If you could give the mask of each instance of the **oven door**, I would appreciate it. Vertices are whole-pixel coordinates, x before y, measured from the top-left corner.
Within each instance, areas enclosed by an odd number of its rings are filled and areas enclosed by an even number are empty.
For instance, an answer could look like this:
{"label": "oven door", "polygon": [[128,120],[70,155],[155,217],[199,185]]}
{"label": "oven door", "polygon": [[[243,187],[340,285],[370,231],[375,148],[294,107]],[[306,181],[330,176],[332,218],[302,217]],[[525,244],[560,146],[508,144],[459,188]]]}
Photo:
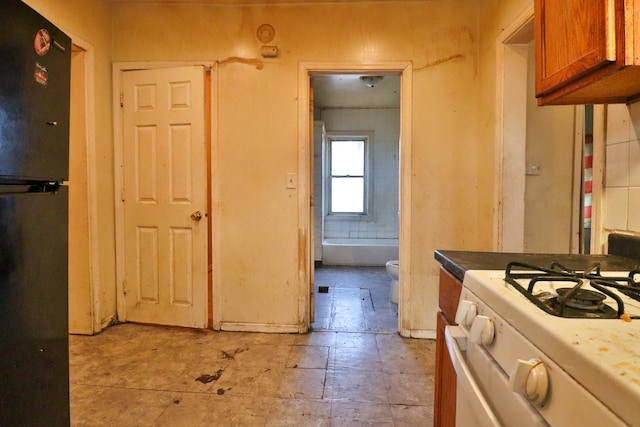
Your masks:
{"label": "oven door", "polygon": [[508,377],[488,353],[480,345],[474,344],[470,341],[464,331],[459,326],[447,326],[445,330],[445,340],[449,354],[457,375],[456,418],[456,427],[488,427],[511,426],[517,425],[523,427],[549,427],[544,420],[522,397],[511,391]]}

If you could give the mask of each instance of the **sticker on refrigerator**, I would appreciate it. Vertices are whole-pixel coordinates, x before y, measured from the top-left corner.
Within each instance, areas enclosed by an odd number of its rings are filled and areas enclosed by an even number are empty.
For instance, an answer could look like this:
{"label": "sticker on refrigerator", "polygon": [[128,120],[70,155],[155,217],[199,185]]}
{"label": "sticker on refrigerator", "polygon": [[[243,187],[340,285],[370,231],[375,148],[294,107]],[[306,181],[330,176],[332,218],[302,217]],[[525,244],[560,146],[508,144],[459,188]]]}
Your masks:
{"label": "sticker on refrigerator", "polygon": [[51,44],[51,37],[46,29],[40,29],[37,33],[34,39],[34,47],[35,51],[39,56],[43,56],[49,51]]}
{"label": "sticker on refrigerator", "polygon": [[47,86],[48,80],[48,69],[40,64],[36,62],[34,76],[36,82],[44,86]]}

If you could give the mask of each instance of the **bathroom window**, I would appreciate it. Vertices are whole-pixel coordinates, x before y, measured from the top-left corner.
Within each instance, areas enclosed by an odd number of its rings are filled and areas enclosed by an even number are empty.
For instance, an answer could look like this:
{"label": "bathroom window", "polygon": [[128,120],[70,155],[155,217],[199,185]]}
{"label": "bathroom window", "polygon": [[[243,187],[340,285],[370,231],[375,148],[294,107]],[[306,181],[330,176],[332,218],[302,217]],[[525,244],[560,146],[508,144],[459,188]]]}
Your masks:
{"label": "bathroom window", "polygon": [[368,148],[369,136],[361,136],[329,135],[328,140],[328,176],[329,214],[350,214],[363,215],[367,214],[368,202],[367,192],[368,188],[367,178],[368,170]]}

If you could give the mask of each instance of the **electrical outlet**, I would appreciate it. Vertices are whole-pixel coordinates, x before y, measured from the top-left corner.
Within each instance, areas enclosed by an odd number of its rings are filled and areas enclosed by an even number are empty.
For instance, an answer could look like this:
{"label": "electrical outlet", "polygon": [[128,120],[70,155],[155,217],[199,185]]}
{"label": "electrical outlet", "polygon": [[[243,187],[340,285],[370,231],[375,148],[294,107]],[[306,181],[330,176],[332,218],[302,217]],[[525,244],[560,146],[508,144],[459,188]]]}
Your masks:
{"label": "electrical outlet", "polygon": [[266,58],[274,58],[278,56],[278,47],[276,46],[262,46],[261,51],[262,56]]}

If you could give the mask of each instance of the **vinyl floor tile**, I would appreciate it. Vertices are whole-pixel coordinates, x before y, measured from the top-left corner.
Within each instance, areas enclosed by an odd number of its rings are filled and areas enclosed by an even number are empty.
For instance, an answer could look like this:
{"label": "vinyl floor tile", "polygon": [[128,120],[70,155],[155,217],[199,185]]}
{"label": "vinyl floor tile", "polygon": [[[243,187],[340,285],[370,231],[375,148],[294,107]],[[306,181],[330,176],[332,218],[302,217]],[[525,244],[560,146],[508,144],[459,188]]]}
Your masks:
{"label": "vinyl floor tile", "polygon": [[340,401],[389,403],[385,379],[383,372],[356,371],[350,370],[334,370],[328,374],[330,387],[329,385],[327,396],[334,401]]}
{"label": "vinyl floor tile", "polygon": [[284,370],[283,375],[277,394],[278,397],[284,398],[307,399],[322,399],[325,393],[326,369],[308,369],[288,368]]}
{"label": "vinyl floor tile", "polygon": [[349,425],[349,423],[359,422],[392,423],[392,417],[391,410],[389,405],[381,405],[376,403],[360,402],[343,402],[335,401],[332,406],[332,425]]}
{"label": "vinyl floor tile", "polygon": [[272,398],[245,396],[224,396],[201,394],[185,394],[177,396],[156,421],[149,425],[156,427],[222,426],[264,426],[267,421],[268,412],[273,401]]}
{"label": "vinyl floor tile", "polygon": [[229,367],[225,370],[212,388],[216,394],[223,395],[266,396],[275,397],[282,378],[284,368],[257,367],[255,366],[236,366]]}
{"label": "vinyl floor tile", "polygon": [[326,369],[328,364],[329,354],[329,346],[312,346],[308,345],[302,346],[292,346],[286,366],[288,368],[313,368]]}
{"label": "vinyl floor tile", "polygon": [[292,399],[275,399],[271,407],[266,427],[287,426],[295,427],[302,426],[331,427],[331,410],[332,404],[329,400],[302,399],[294,398]]}

